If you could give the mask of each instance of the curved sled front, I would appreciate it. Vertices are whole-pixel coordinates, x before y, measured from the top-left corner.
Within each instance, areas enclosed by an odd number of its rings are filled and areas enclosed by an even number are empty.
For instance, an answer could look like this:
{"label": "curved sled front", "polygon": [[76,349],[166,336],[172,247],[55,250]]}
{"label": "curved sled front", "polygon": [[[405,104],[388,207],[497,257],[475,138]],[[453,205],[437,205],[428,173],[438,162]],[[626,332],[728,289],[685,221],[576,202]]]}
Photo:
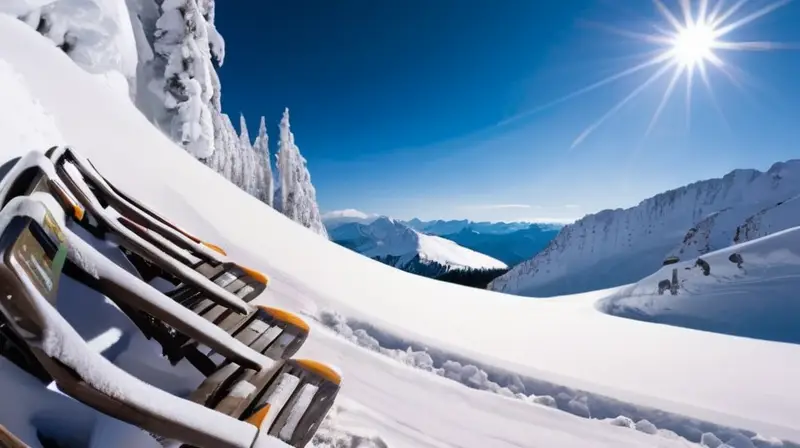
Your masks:
{"label": "curved sled front", "polygon": [[[118,368],[89,347],[54,307],[62,270],[78,270],[91,277],[104,277],[105,270],[87,271],[88,266],[112,265],[111,261],[85,247],[63,225],[63,217],[47,203],[54,201],[48,194],[35,197],[17,197],[10,200],[0,212],[0,312],[10,331],[22,342],[40,365],[55,381],[61,391],[90,406],[120,420],[139,426],[161,439],[196,447],[246,448],[262,446],[280,446],[278,439],[294,447],[303,447],[310,440],[338,394],[342,378],[335,370],[317,361],[307,360],[270,361],[265,359],[253,364],[224,361],[188,399],[179,398],[141,381]],[[258,339],[246,349],[257,354]],[[73,259],[77,254],[88,259],[82,264]],[[123,298],[111,296],[112,300],[124,302]],[[166,302],[185,310],[173,301]]]}

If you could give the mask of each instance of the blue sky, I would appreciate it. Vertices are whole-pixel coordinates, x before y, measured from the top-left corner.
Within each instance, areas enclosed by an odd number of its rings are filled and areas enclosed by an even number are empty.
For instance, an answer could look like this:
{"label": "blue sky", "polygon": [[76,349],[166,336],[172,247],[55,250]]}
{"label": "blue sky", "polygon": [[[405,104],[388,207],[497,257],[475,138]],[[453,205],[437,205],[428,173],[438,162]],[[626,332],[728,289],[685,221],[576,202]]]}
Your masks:
{"label": "blue sky", "polygon": [[[686,86],[683,78],[649,134],[645,133],[670,79],[670,71],[601,125],[575,148],[571,147],[577,137],[659,68],[653,67],[536,113],[528,112],[645,60],[658,46],[613,32],[608,27],[646,33],[668,25],[651,1],[604,0],[468,2],[461,0],[415,0],[395,1],[341,0],[337,1],[217,2],[217,25],[228,43],[225,63],[221,69],[223,109],[235,119],[243,112],[253,133],[261,115],[267,116],[273,149],[282,110],[288,105],[297,144],[307,160],[322,211],[350,208],[402,218],[501,220],[567,220],[607,208],[628,207],[656,193],[704,178],[720,176],[735,168],[768,168],[773,162],[799,156],[800,128],[800,50],[716,52],[726,63],[735,64],[734,82],[715,67],[708,70],[714,97],[696,77],[689,116],[685,110]],[[724,36],[731,41],[771,41],[800,43],[800,2],[793,2]],[[775,2],[768,0],[750,0],[728,23]],[[663,1],[680,17],[678,0]]]}

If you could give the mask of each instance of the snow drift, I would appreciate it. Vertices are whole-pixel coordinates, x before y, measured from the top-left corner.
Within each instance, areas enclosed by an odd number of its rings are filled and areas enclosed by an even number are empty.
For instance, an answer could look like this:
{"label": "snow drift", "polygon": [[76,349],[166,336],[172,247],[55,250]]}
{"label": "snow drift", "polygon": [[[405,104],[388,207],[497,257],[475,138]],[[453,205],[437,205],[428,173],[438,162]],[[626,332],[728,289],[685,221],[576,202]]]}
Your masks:
{"label": "snow drift", "polygon": [[[800,314],[800,299],[796,289],[800,284],[800,226],[780,232],[705,255],[701,259],[708,263],[710,269],[707,276],[694,259],[668,266],[632,285],[623,288],[616,294],[597,304],[605,312],[619,316],[741,336],[800,344],[800,331],[795,318]],[[673,270],[677,270],[679,284],[676,297],[668,293],[658,294],[658,283],[666,279],[671,279]]]}

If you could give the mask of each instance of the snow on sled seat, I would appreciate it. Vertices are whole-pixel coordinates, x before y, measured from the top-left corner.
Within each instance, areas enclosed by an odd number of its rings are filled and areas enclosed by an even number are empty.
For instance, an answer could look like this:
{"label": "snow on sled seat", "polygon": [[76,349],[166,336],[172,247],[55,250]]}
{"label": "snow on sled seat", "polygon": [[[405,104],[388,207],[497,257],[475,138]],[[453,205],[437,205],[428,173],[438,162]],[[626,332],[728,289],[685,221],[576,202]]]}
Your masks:
{"label": "snow on sled seat", "polygon": [[[247,344],[266,333],[273,343],[264,351],[273,359],[288,358],[298,351],[307,338],[309,327],[300,317],[282,310],[261,306],[254,307],[246,314],[234,313],[228,305],[208,295],[208,291],[163,268],[160,261],[141,249],[147,242],[190,268],[199,274],[247,303],[261,294],[269,281],[264,275],[235,263],[221,261],[214,257],[204,257],[202,252],[187,252],[198,245],[177,247],[170,241],[162,240],[148,233],[148,228],[125,216],[118,216],[115,222],[103,204],[123,204],[125,199],[113,199],[114,194],[110,187],[86,160],[69,147],[56,147],[49,150],[50,160],[56,159],[56,171],[71,191],[89,211],[88,215],[99,223],[92,231],[88,219],[80,222],[97,236],[103,237],[107,230],[119,236],[129,232],[127,245],[124,239],[120,247],[146,281],[161,276],[176,286],[168,295]],[[165,353],[174,364],[186,357],[193,365],[206,374],[218,366],[209,355],[197,349],[198,341],[175,333],[153,321],[150,330],[144,330],[147,336],[156,338],[164,348]],[[77,168],[77,173],[69,173],[67,165]],[[134,209],[125,205],[123,209]]]}
{"label": "snow on sled seat", "polygon": [[[219,286],[186,264],[193,262],[184,251],[176,250],[173,246],[164,244],[158,247],[148,240],[143,238],[123,225],[111,216],[111,211],[105,209],[84,181],[86,178],[79,173],[69,174],[67,167],[76,167],[67,161],[67,157],[62,157],[59,163],[53,169],[59,178],[89,215],[77,221],[84,228],[99,238],[106,239],[108,233],[114,236],[115,243],[125,249],[137,254],[184,283],[204,291],[209,299],[240,314],[248,314],[254,310],[237,297]],[[54,164],[43,155],[34,151],[26,155],[21,162],[28,158],[37,158],[38,166],[48,173]],[[20,172],[15,168],[5,176],[4,182]],[[44,168],[48,163],[50,167]]]}
{"label": "snow on sled seat", "polygon": [[[186,285],[166,293],[179,303],[205,319],[213,323],[245,344],[252,344],[258,341],[261,345],[258,350],[271,359],[288,359],[299,350],[307,338],[310,330],[308,324],[299,316],[283,310],[262,305],[255,305],[256,311],[246,316],[233,313],[207,299],[202,292]],[[199,348],[199,341],[186,335],[161,330],[153,333],[161,335],[160,342],[171,362],[176,363],[185,356],[197,369],[206,374],[218,368],[218,357]],[[211,271],[211,280],[248,302],[259,295],[265,285],[256,281],[235,265],[225,267],[221,266]]]}
{"label": "snow on sled seat", "polygon": [[0,448],[31,448],[12,433],[5,428],[1,423],[0,426]]}
{"label": "snow on sled seat", "polygon": [[95,189],[97,195],[103,198],[105,202],[119,211],[123,216],[156,233],[181,248],[196,253],[201,258],[211,260],[222,261],[221,255],[227,255],[225,251],[217,245],[203,241],[165,218],[129,195],[123,192],[104,177],[91,162],[69,146],[54,146],[44,154],[57,166],[66,161],[73,163],[79,171]]}
{"label": "snow on sled seat", "polygon": [[69,146],[57,146],[49,149],[46,154],[57,167],[69,163],[74,166],[88,190],[103,208],[110,207],[119,214],[116,218],[122,225],[165,252],[201,273],[206,273],[208,268],[214,268],[222,264],[227,268],[233,265],[264,285],[268,284],[269,278],[262,273],[235,263],[226,262],[219,254],[226,255],[225,251],[213,244],[205,242],[187,232],[120,190],[103,177],[90,161]]}
{"label": "snow on sled seat", "polygon": [[[268,358],[252,349],[217,326],[169,299],[157,290],[109,260],[64,225],[66,217],[53,196],[40,190],[29,196],[18,196],[5,203],[0,211],[0,223],[13,219],[27,217],[36,222],[50,237],[71,250],[59,254],[58,262],[66,275],[105,295],[129,316],[144,316],[164,323],[179,332],[199,341],[220,355],[241,365],[256,369],[271,362]],[[3,335],[7,335],[0,347],[7,349],[8,358],[43,381],[47,381],[47,377],[37,366],[30,364],[30,358],[24,350],[20,350],[20,342],[16,335],[9,335],[9,322],[0,325]],[[141,329],[142,323],[132,319]]]}
{"label": "snow on sled seat", "polygon": [[99,277],[104,275],[101,265],[113,265],[110,260],[97,260],[90,247],[81,246],[80,240],[59,224],[58,212],[44,204],[51,198],[40,194],[38,198],[20,197],[12,199],[0,212],[0,316],[41,366],[52,378],[62,392],[106,414],[144,429],[163,441],[182,443],[184,447],[247,448],[290,446],[301,448],[308,443],[332,405],[340,389],[341,375],[333,368],[313,360],[296,360],[266,361],[256,367],[227,362],[211,375],[186,400],[168,393],[127,374],[92,349],[57,311],[55,305],[61,272],[69,267],[72,253],[87,257],[83,265],[72,265],[72,269],[84,270],[87,277],[95,274],[84,269],[95,265]]}
{"label": "snow on sled seat", "polygon": [[[208,290],[189,283],[182,283],[180,278],[175,278],[174,283],[182,285],[170,293],[173,299],[191,310],[210,324],[214,324],[244,344],[252,344],[257,338],[266,337],[270,343],[261,350],[267,356],[273,359],[289,358],[297,352],[307,338],[309,327],[301,318],[285,311],[261,306],[251,308],[240,300],[250,301],[266,288],[266,284],[241,266],[227,262],[213,266],[207,263],[191,272],[220,288],[251,311],[245,314],[236,312],[228,304],[221,305],[208,294]],[[74,221],[95,235],[102,233],[88,221],[96,213],[90,204],[88,214],[77,205],[69,207],[67,193],[57,194],[64,188],[52,162],[39,153],[33,152],[16,161],[12,160],[0,168],[0,173],[5,172],[0,188],[0,206],[15,195],[45,192],[66,198],[62,206],[66,211],[73,210],[73,216],[66,217],[70,223]],[[165,354],[174,365],[184,357],[206,376],[215,370],[219,362],[226,360],[225,355],[190,333],[183,332],[166,320],[154,318],[149,312],[124,305],[120,307],[148,338],[154,338],[161,344]],[[139,256],[141,252],[131,252],[129,258],[136,265],[136,259],[141,265],[147,261]],[[102,294],[113,295],[116,290],[108,290],[106,284],[94,285]],[[200,349],[199,344],[203,345],[208,349]],[[83,193],[77,188],[78,196]],[[149,263],[157,268],[157,264]]]}
{"label": "snow on sled seat", "polygon": [[[288,312],[266,307],[248,307],[252,312],[241,314],[209,298],[207,291],[190,284],[182,284],[171,300],[148,285],[148,290],[162,301],[189,308],[193,319],[199,319],[207,326],[214,327],[217,337],[233,338],[240,344],[250,345],[259,339],[270,342],[258,351],[273,359],[290,358],[302,345],[308,336],[309,326],[300,318]],[[181,331],[180,321],[159,318],[147,309],[123,303],[118,305],[148,338],[153,338],[162,345],[165,354],[174,365],[184,357],[206,376],[214,371],[219,363],[229,359],[230,350],[221,352],[208,343],[208,337],[197,337],[196,332]],[[78,224],[87,227],[90,216],[69,201],[74,201],[65,193],[58,194],[63,188],[51,162],[40,153],[33,152],[18,160],[13,160],[0,167],[0,173],[6,172],[0,184],[0,206],[16,196],[37,193],[63,197],[62,210],[73,211],[72,216],[65,216],[65,221],[71,224],[78,220],[77,216],[84,218]],[[206,269],[211,277],[217,276],[214,281],[216,287],[221,288],[237,300],[243,297],[250,301],[267,286],[234,263],[223,263],[212,269]],[[120,293],[119,287],[87,277],[82,280],[101,293],[111,296]],[[132,295],[135,291],[121,291]]]}

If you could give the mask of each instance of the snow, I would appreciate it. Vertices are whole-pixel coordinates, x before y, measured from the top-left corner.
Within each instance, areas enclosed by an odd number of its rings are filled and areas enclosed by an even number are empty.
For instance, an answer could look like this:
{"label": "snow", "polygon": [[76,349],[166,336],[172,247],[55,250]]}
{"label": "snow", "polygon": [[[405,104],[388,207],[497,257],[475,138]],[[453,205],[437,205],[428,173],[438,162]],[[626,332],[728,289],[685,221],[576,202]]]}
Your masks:
{"label": "snow", "polygon": [[[40,103],[31,97],[24,78],[15,71],[13,66],[0,59],[0,83],[3,87],[0,91],[0,103],[8,110],[13,110],[15,115],[14,120],[0,119],[0,135],[4,136],[3,141],[7,151],[4,155],[8,157],[12,155],[21,155],[29,150],[46,147],[54,142],[63,140],[53,117],[42,107]],[[29,131],[23,133],[12,127],[20,123],[28,123]]]}
{"label": "snow", "polygon": [[[703,433],[720,433],[722,441],[778,438],[800,443],[800,346],[626,319],[599,312],[596,303],[622,288],[536,300],[457,286],[401,272],[325,240],[247,195],[166,139],[126,99],[107,95],[105,87],[21,21],[0,16],[0,78],[7,79],[9,67],[24,80],[26,96],[44,112],[22,122],[15,110],[0,102],[0,121],[8,122],[2,144],[4,158],[35,148],[6,147],[5,142],[31,139],[51,116],[62,140],[48,144],[71,144],[93,161],[101,172],[123,189],[187,229],[225,247],[232,258],[270,275],[271,283],[263,298],[273,305],[319,317],[326,308],[336,309],[366,342],[370,335],[380,347],[405,352],[414,347],[407,366],[384,354],[359,346],[312,319],[311,336],[296,356],[337,364],[345,375],[341,393],[314,443],[319,446],[465,447],[677,447],[693,445],[675,434],[699,442]],[[495,393],[463,386],[464,374],[456,380],[421,369],[426,352],[438,370],[447,359],[467,367],[481,387],[500,386]],[[42,421],[0,411],[0,421],[29,439]],[[141,369],[136,376],[158,379],[164,372],[144,369],[151,360],[123,354],[115,361],[127,369]],[[509,372],[521,379],[533,401],[502,395],[514,384]],[[159,405],[170,402],[170,394],[152,394],[150,388],[133,391]],[[618,427],[600,419],[622,416],[635,421],[637,429]],[[562,403],[572,403],[573,410],[589,409],[592,420],[562,411]],[[29,397],[15,414],[39,406],[41,402]],[[14,394],[35,397],[27,382]],[[558,409],[537,404],[548,394]],[[755,297],[763,285],[756,282],[746,286]],[[91,419],[76,421],[84,427]],[[800,284],[785,284],[796,291]],[[686,227],[675,234],[683,238]]]}
{"label": "snow", "polygon": [[[167,313],[196,331],[204,334],[219,344],[217,350],[222,348],[257,365],[270,366],[275,363],[262,355],[254,352],[239,341],[229,337],[225,331],[174,301],[169,299],[140,279],[130,274],[114,263],[103,263],[104,258],[95,248],[67,227],[64,227],[64,217],[62,209],[51,196],[36,193],[30,197],[17,197],[8,202],[6,207],[11,212],[30,216],[42,224],[47,211],[53,216],[62,228],[63,233],[70,248],[70,258],[84,260],[84,270],[87,264],[92,267],[87,271],[124,288],[134,291],[141,300]],[[0,222],[5,227],[5,222]]]}
{"label": "snow", "polygon": [[353,223],[359,223],[367,225],[371,223],[380,216],[376,214],[368,214],[355,209],[342,209],[328,212],[322,215],[322,220],[329,232],[344,224]]}
{"label": "snow", "polygon": [[[47,24],[46,34],[57,46],[68,42],[70,46],[68,53],[73,60],[83,68],[105,80],[118,93],[125,97],[129,96],[136,73],[138,58],[137,49],[130,17],[125,2],[118,0],[11,0],[0,6],[0,12],[6,12],[20,17],[28,15],[42,18]],[[34,29],[39,25],[39,19],[29,23]]]}
{"label": "snow", "polygon": [[246,381],[238,381],[231,389],[229,393],[229,397],[236,397],[245,398],[251,394],[256,390],[255,386],[251,383]]}
{"label": "snow", "polygon": [[[565,226],[552,243],[532,259],[517,266],[490,284],[490,289],[509,293],[533,296],[551,296],[611,287],[634,282],[658,269],[666,256],[673,255],[691,257],[699,251],[716,250],[731,244],[737,227],[749,216],[800,194],[800,159],[775,163],[768,171],[746,170],[735,170],[721,178],[701,181],[654,196],[629,209],[606,210],[586,216],[573,224]],[[796,216],[792,225],[800,225],[800,216]]]}
{"label": "snow", "polygon": [[[205,290],[207,294],[211,294],[216,298],[225,303],[227,307],[238,310],[239,312],[246,313],[252,311],[249,306],[240,300],[233,294],[227,291],[192,269],[173,259],[171,263],[174,269],[187,279]],[[167,260],[172,260],[164,252],[148,241],[144,240],[127,228],[123,226],[111,217],[105,221],[107,225],[127,238],[136,242],[143,248],[149,252],[157,255],[161,258]],[[89,187],[84,183],[80,174],[75,166],[70,163],[65,163],[65,169],[81,190],[86,192],[86,196],[91,203],[93,209],[97,210],[101,213],[107,213],[102,207],[95,197],[91,193]]]}
{"label": "snow", "polygon": [[[270,410],[276,410],[283,409],[297,387],[300,381],[298,377],[284,373],[275,381],[274,388],[264,404],[270,406]],[[259,426],[260,431],[265,432],[271,427],[280,412],[268,412],[266,416]]]}
{"label": "snow", "polygon": [[483,254],[463,247],[452,241],[440,237],[421,234],[418,233],[419,237],[419,253],[422,259],[434,261],[454,267],[459,268],[486,268],[501,269],[507,267],[505,263]]}
{"label": "snow", "polygon": [[[45,333],[41,348],[48,356],[55,358],[78,373],[82,379],[93,387],[114,398],[125,401],[133,406],[178,422],[203,432],[212,427],[219,438],[237,446],[249,447],[255,436],[255,428],[244,422],[225,417],[214,411],[179,398],[147,384],[124,372],[88,348],[82,338],[45,299],[41,297],[36,306],[45,319]],[[25,277],[20,278],[31,289],[37,288]]]}
{"label": "snow", "polygon": [[285,108],[280,124],[278,148],[276,156],[277,160],[278,178],[280,187],[278,194],[281,201],[275,200],[275,208],[281,211],[284,215],[310,229],[314,232],[327,239],[328,233],[322,222],[316,199],[316,190],[312,183],[306,160],[301,154],[290,129],[289,110]]}
{"label": "snow", "polygon": [[452,241],[436,236],[423,234],[396,220],[382,216],[367,225],[356,222],[352,222],[332,228],[330,236],[332,240],[346,244],[353,250],[370,258],[378,258],[402,269],[413,269],[408,266],[418,257],[423,264],[430,262],[443,266],[445,270],[473,268],[503,268],[507,267],[504,263],[491,257],[464,247]]}
{"label": "snow", "polygon": [[[800,282],[800,226],[701,256],[710,266],[710,275],[704,276],[701,267],[696,267],[694,259],[668,266],[602,301],[597,305],[605,312],[624,317],[720,332],[741,336],[800,344],[800,332],[795,317],[800,314],[800,305],[795,288]],[[677,296],[657,294],[659,280],[671,278],[673,269],[677,269],[680,286]],[[740,268],[730,257],[737,253],[743,261]]]}
{"label": "snow", "polygon": [[[478,222],[467,220],[446,220],[423,221],[417,218],[408,221],[404,221],[405,224],[423,233],[435,235],[446,235],[453,234],[468,230],[486,234],[504,234],[526,229],[534,223],[524,221],[508,222],[490,222],[484,221]],[[562,226],[555,224],[538,224],[544,228],[552,227],[559,228]]]}
{"label": "snow", "polygon": [[292,435],[293,435],[300,420],[310,405],[318,389],[318,387],[312,384],[307,383],[300,389],[295,406],[289,409],[289,414],[284,425],[281,429],[279,433],[280,438],[284,440],[289,440]]}

